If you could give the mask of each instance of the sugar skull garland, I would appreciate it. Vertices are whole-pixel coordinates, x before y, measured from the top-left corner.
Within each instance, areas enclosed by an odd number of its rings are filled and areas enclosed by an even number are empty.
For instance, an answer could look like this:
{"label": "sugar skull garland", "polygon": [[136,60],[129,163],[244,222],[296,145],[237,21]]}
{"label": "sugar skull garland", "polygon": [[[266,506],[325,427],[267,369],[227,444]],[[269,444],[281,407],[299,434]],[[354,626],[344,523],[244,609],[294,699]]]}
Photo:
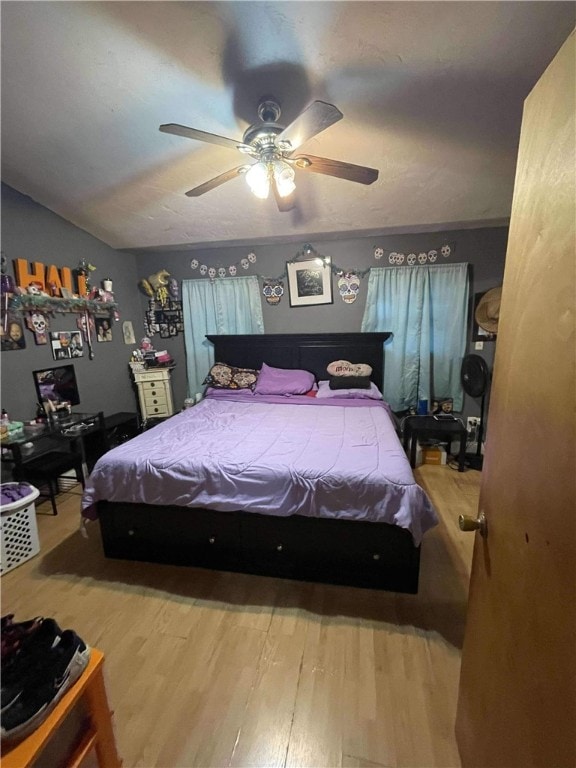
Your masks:
{"label": "sugar skull garland", "polygon": [[374,258],[378,261],[387,256],[388,264],[400,266],[405,264],[409,266],[415,266],[416,264],[423,265],[427,263],[435,263],[440,255],[446,259],[454,252],[455,248],[454,244],[445,244],[439,248],[426,251],[405,253],[393,251],[387,251],[381,247],[374,248]]}
{"label": "sugar skull garland", "polygon": [[194,258],[190,261],[190,268],[195,271],[198,270],[199,274],[203,277],[207,275],[209,279],[213,281],[217,278],[234,277],[238,274],[240,270],[248,270],[250,266],[256,263],[257,259],[255,252],[249,252],[247,256],[239,260],[238,262],[227,267],[216,267],[207,265],[204,263],[200,263],[198,259]]}

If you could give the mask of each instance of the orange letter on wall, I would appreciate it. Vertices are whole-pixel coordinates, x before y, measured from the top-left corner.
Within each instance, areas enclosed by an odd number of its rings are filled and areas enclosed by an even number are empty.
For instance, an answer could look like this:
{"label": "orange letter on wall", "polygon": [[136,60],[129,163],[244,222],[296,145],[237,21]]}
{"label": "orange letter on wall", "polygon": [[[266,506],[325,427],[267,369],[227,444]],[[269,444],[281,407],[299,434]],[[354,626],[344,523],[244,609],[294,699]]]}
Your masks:
{"label": "orange letter on wall", "polygon": [[16,280],[18,286],[25,289],[33,282],[38,282],[42,285],[42,289],[45,290],[45,281],[44,277],[45,273],[45,268],[43,264],[39,262],[33,262],[33,271],[31,274],[28,270],[28,262],[24,259],[16,259],[14,262],[15,266]]}
{"label": "orange letter on wall", "polygon": [[73,292],[71,270],[64,267],[59,270],[56,266],[52,265],[47,269],[46,280],[46,285],[54,284],[57,290],[57,294],[61,294],[61,288],[64,287]]}
{"label": "orange letter on wall", "polygon": [[69,290],[73,293],[74,291],[72,283],[72,273],[71,269],[66,267],[61,267],[60,271],[62,286]]}

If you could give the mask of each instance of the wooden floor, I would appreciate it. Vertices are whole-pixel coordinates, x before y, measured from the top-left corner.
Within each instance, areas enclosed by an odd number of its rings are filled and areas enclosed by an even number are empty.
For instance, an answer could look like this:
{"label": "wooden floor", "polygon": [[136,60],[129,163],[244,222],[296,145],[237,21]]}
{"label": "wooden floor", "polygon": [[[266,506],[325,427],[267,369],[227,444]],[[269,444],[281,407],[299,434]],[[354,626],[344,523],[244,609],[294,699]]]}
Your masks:
{"label": "wooden floor", "polygon": [[[461,474],[448,467],[425,466],[416,471],[418,481],[426,488],[441,515],[441,524],[423,539],[420,594],[413,596],[186,568],[107,560],[102,556],[97,525],[90,528],[88,540],[79,533],[79,495],[60,495],[58,517],[38,513],[41,554],[2,577],[2,614],[15,612],[17,621],[41,615],[55,617],[62,628],[73,628],[90,644],[105,652],[105,673],[109,700],[114,712],[118,748],[126,768],[247,767],[365,768],[390,767],[447,768],[460,765],[453,733],[473,536],[458,531],[458,514],[476,514],[481,473],[471,470]],[[51,512],[45,503],[37,512]]]}

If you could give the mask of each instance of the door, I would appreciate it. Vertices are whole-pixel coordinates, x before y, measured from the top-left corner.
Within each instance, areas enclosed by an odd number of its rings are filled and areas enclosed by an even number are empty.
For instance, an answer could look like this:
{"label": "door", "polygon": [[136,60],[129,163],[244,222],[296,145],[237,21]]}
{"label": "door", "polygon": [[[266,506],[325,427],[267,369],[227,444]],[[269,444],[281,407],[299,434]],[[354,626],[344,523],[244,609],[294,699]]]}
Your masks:
{"label": "door", "polygon": [[573,768],[576,764],[575,587],[576,580],[575,329],[575,64],[576,50],[573,32],[525,102],[494,366],[486,449],[479,505],[488,522],[487,538],[476,532],[466,633],[463,649],[456,731],[463,767]]}

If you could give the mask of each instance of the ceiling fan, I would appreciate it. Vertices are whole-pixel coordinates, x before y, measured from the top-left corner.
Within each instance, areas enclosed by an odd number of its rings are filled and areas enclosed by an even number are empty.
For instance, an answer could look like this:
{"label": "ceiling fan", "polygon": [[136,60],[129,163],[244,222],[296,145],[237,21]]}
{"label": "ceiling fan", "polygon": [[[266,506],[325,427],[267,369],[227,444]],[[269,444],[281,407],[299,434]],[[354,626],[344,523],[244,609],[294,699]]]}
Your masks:
{"label": "ceiling fan", "polygon": [[174,123],[159,126],[159,131],[235,149],[257,161],[239,165],[186,192],[188,197],[197,197],[240,175],[245,175],[249,187],[257,197],[267,198],[271,187],[280,211],[290,210],[292,206],[289,198],[295,187],[295,169],[332,176],[367,185],[371,184],[378,179],[378,170],[331,159],[296,152],[301,145],[341,119],[343,115],[338,108],[331,104],[317,100],[311,103],[292,123],[284,127],[277,122],[281,113],[280,105],[270,97],[259,103],[258,114],[261,122],[250,126],[245,132],[241,141],[235,140]]}

